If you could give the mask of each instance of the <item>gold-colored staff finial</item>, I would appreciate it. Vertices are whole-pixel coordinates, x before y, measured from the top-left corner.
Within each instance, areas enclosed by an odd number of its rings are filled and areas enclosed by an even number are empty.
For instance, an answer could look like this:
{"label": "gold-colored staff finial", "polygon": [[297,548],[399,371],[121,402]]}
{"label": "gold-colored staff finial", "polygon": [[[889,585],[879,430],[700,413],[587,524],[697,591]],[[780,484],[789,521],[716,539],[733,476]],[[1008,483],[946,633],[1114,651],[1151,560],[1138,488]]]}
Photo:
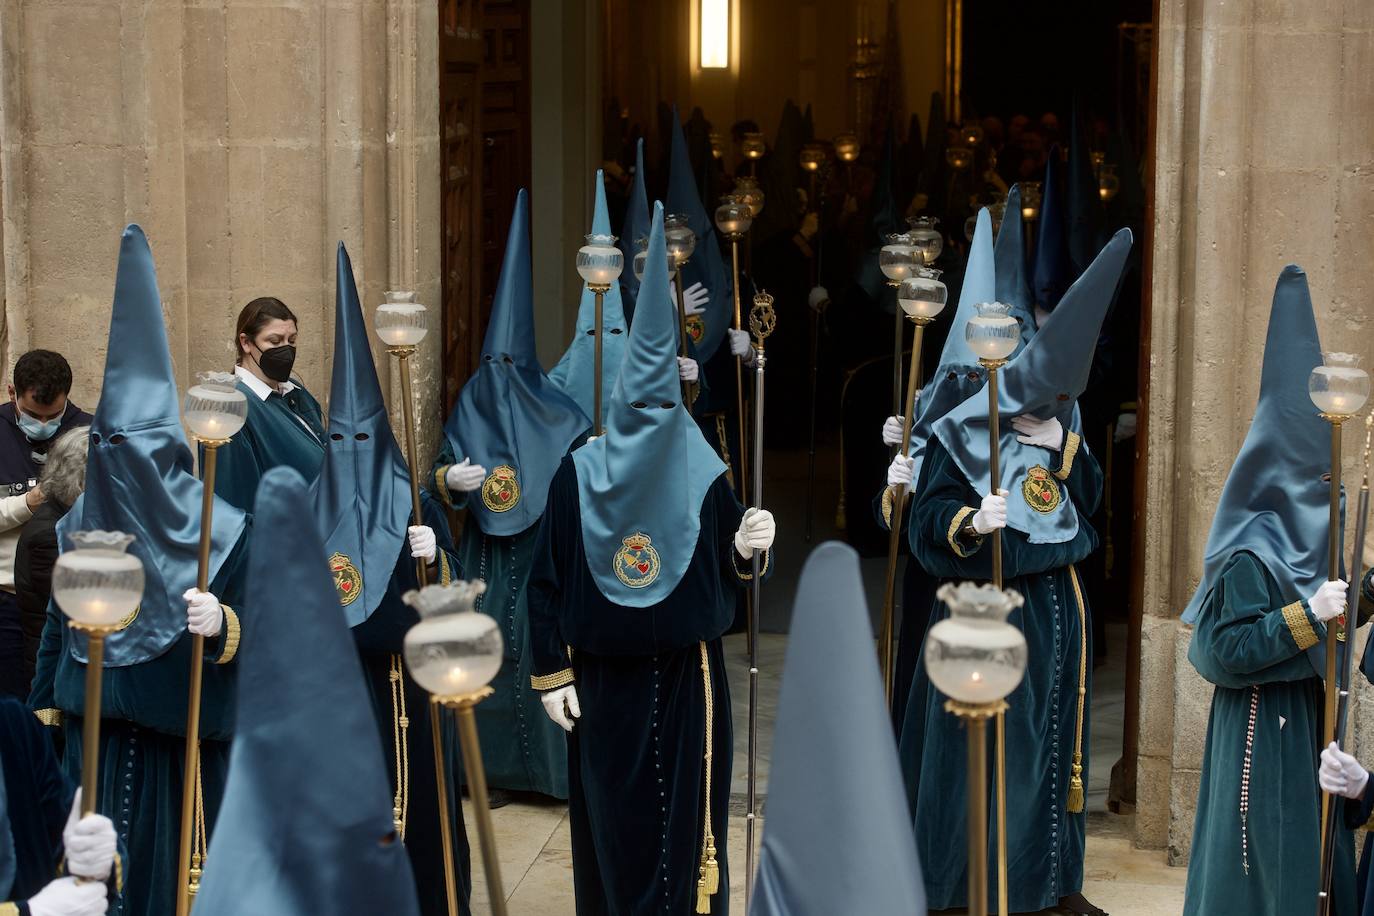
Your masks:
{"label": "gold-colored staff finial", "polygon": [[749,323],[756,347],[762,349],[764,340],[774,332],[776,325],[776,314],[773,307],[774,297],[765,291],[761,291],[754,296],[753,305],[749,314]]}

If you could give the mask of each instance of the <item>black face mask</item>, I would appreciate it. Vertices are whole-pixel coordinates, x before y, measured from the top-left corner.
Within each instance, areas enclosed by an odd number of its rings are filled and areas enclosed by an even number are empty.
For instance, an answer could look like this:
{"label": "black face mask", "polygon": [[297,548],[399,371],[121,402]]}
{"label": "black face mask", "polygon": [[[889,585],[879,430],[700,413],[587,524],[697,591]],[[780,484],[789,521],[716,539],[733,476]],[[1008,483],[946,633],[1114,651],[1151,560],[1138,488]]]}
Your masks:
{"label": "black face mask", "polygon": [[259,350],[260,355],[257,362],[264,375],[270,379],[279,383],[284,383],[290,380],[290,376],[296,356],[296,346],[284,345],[266,350]]}

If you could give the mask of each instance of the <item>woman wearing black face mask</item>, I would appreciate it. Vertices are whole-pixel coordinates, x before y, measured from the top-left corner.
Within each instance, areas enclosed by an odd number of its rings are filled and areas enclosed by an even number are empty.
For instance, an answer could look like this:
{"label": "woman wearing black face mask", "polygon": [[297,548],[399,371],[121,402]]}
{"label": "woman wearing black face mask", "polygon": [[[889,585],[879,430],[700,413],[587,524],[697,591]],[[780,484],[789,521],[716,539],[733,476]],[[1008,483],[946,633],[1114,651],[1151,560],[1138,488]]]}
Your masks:
{"label": "woman wearing black face mask", "polygon": [[291,373],[296,354],[297,323],[295,315],[277,298],[265,297],[252,300],[239,314],[235,336],[237,385],[248,399],[248,417],[244,428],[226,445],[219,449],[215,491],[221,498],[246,511],[251,511],[260,478],[271,467],[287,464],[311,482],[318,476],[324,458],[322,413],[318,402]]}

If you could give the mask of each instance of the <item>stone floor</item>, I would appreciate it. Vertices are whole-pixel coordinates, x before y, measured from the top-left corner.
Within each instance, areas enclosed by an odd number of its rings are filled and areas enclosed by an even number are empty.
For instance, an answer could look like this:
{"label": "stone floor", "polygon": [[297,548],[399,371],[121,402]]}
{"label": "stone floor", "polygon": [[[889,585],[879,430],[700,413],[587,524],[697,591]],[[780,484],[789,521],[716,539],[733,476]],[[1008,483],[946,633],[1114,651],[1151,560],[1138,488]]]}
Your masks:
{"label": "stone floor", "polygon": [[[1092,765],[1089,786],[1089,842],[1084,895],[1114,916],[1169,916],[1182,912],[1184,871],[1165,866],[1161,852],[1136,850],[1131,844],[1129,819],[1108,814],[1105,809],[1107,774],[1119,754],[1124,675],[1106,666],[1096,673],[1093,703]],[[558,916],[574,913],[570,842],[565,805],[515,802],[493,813],[509,916]],[[786,636],[768,634],[760,641],[759,728],[759,793],[766,796],[769,752]],[[727,637],[726,644],[736,735],[732,811],[742,815],[746,788],[747,678],[742,637]],[[743,913],[744,832],[742,818],[736,818],[728,834],[732,911]],[[474,914],[490,914],[489,901],[471,815],[467,819],[474,856]],[[1109,657],[1123,658],[1123,652],[1111,652]],[[1113,643],[1125,635],[1113,632]]]}

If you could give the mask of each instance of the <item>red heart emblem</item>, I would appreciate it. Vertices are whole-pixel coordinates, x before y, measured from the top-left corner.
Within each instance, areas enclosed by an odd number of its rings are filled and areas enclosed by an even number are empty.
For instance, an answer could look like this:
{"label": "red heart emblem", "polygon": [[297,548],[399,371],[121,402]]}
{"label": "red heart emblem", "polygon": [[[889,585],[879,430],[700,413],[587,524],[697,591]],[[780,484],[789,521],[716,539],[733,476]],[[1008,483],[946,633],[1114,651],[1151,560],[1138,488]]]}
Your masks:
{"label": "red heart emblem", "polygon": [[503,491],[499,494],[499,498],[502,502],[510,500],[510,493]]}
{"label": "red heart emblem", "polygon": [[352,586],[351,582],[345,581],[339,584],[342,591],[347,592],[351,591]]}
{"label": "red heart emblem", "polygon": [[650,568],[650,564],[647,562],[640,562],[637,566],[637,568],[641,574],[646,574]]}

